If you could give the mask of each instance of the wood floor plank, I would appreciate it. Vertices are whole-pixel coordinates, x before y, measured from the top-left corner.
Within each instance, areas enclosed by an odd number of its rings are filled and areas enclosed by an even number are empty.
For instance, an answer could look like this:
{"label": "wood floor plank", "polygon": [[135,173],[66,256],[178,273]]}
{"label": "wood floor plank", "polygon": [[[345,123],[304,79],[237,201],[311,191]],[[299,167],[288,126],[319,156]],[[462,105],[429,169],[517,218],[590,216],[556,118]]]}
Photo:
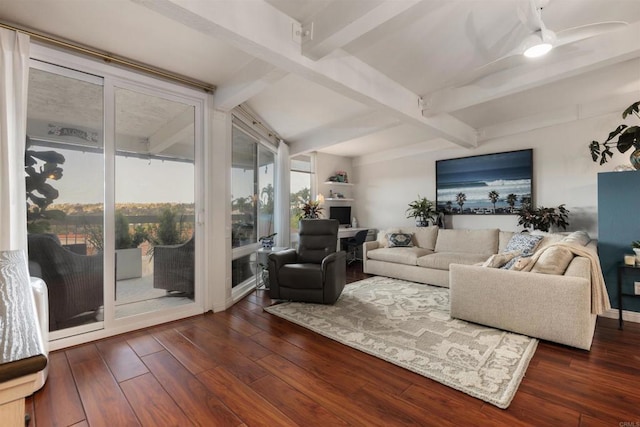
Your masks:
{"label": "wood floor plank", "polygon": [[255,392],[252,388],[241,381],[223,367],[218,368],[203,372],[197,375],[201,382],[232,410],[245,423],[251,426],[263,426],[267,427],[276,426],[286,427],[289,426],[297,426],[296,423],[262,397],[259,393]]}
{"label": "wood floor plank", "polygon": [[49,371],[47,381],[41,390],[34,394],[34,401],[35,409],[32,424],[39,427],[60,426],[70,426],[85,420],[85,414],[79,394],[64,350],[49,353],[48,360]]}
{"label": "wood floor plank", "polygon": [[200,328],[208,332],[216,341],[223,342],[229,347],[249,358],[253,360],[257,360],[269,354],[270,352],[250,338],[234,330],[229,328],[225,325],[214,321],[213,316],[204,317],[202,322],[194,323],[196,327]]}
{"label": "wood floor plank", "polygon": [[[353,393],[346,393],[340,388],[343,384],[334,386],[322,378],[308,372],[304,369],[277,355],[271,355],[258,362],[272,374],[303,393],[341,418],[353,425],[362,426],[384,426],[395,425],[392,420],[379,418],[370,407],[357,405],[357,400],[353,398]],[[349,400],[349,405],[345,404],[345,400]]]}
{"label": "wood floor plank", "polygon": [[120,382],[142,375],[148,372],[147,368],[137,355],[124,339],[118,337],[114,339],[110,339],[98,342],[96,346],[113,374],[117,381]]}
{"label": "wood floor plank", "polygon": [[183,331],[183,334],[206,351],[210,358],[215,361],[217,365],[223,366],[242,381],[248,384],[267,375],[267,372],[254,361],[247,357],[236,349],[232,343],[218,338],[207,331],[198,327],[194,327]]}
{"label": "wood floor plank", "polygon": [[[81,360],[80,362],[70,363],[72,373],[81,399],[88,423],[93,427],[111,427],[116,425],[137,426],[139,423],[132,409],[118,384],[100,355],[94,345],[92,352],[88,345],[83,347],[66,351],[70,361]],[[87,360],[86,355],[94,352],[94,357]]]}
{"label": "wood floor plank", "polygon": [[133,408],[140,422],[144,426],[152,426],[156,427],[171,426],[190,426],[194,425],[173,400],[150,373],[148,373],[125,381],[121,383],[121,387],[127,399]]}
{"label": "wood floor plank", "polygon": [[[195,374],[216,367],[217,363],[204,351],[175,329],[174,328],[153,332],[153,336],[177,359],[192,373]],[[190,322],[189,327],[193,327]]]}
{"label": "wood floor plank", "polygon": [[[252,337],[258,342],[280,356],[299,366],[304,366],[307,371],[324,377],[330,382],[344,384],[345,391],[352,393],[356,392],[369,383],[368,379],[386,377],[390,382],[383,382],[383,389],[396,394],[402,393],[411,383],[400,377],[391,374],[386,370],[372,369],[349,356],[344,357],[345,352],[332,350],[312,352],[303,349],[279,337],[270,334],[262,333]],[[328,339],[322,337],[315,337],[323,343]]]}
{"label": "wood floor plank", "polygon": [[251,388],[260,394],[275,407],[280,408],[281,411],[295,422],[306,427],[319,427],[349,425],[345,421],[341,419],[315,401],[278,378],[271,375],[269,375],[258,380],[251,384]]}
{"label": "wood floor plank", "polygon": [[151,335],[146,331],[134,332],[129,335],[129,333],[126,337],[127,342],[136,353],[140,357],[164,350],[164,347]]}
{"label": "wood floor plank", "polygon": [[227,311],[217,313],[213,314],[213,313],[208,314],[205,318],[211,317],[217,322],[223,323],[228,327],[249,337],[261,332],[262,330],[243,319],[230,315]]}
{"label": "wood floor plank", "polygon": [[172,355],[165,351],[161,351],[143,357],[144,362],[162,386],[172,397],[177,404],[194,424],[202,426],[216,425],[223,426],[242,426],[241,420],[230,410],[191,373],[178,362]]}

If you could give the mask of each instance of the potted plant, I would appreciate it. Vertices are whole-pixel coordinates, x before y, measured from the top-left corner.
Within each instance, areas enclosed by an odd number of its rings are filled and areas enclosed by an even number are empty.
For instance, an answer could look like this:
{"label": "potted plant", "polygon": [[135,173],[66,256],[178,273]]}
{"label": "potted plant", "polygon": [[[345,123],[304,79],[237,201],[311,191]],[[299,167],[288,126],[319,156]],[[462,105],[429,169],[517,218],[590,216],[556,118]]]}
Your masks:
{"label": "potted plant", "polygon": [[262,247],[266,249],[270,249],[274,246],[274,241],[273,237],[277,235],[277,233],[273,233],[268,235],[259,237],[258,241],[262,243]]}
{"label": "potted plant", "polygon": [[143,226],[138,226],[134,229],[133,234],[130,231],[129,222],[122,212],[117,211],[115,217],[115,236],[116,258],[116,280],[121,280],[140,277],[142,276],[142,252],[139,246],[143,241],[147,240],[148,236]]}
{"label": "potted plant", "polygon": [[[599,161],[600,165],[606,163],[613,155],[611,148],[615,146],[620,153],[624,153],[634,146],[634,151],[631,153],[630,158],[631,163],[635,169],[640,169],[640,125],[629,126],[621,123],[617,128],[610,132],[606,140],[602,143],[596,141],[592,141],[589,146],[593,162]],[[630,116],[635,116],[640,120],[640,101],[636,101],[623,111],[622,116],[623,120]],[[613,139],[617,137],[617,141]]]}
{"label": "potted plant", "polygon": [[320,205],[320,201],[308,201],[302,205],[301,209],[302,211],[301,215],[301,219],[315,219],[319,218],[323,209]]}
{"label": "potted plant", "polygon": [[636,256],[636,262],[637,264],[640,263],[640,240],[636,240],[638,241],[633,241],[631,245],[634,252]]}
{"label": "potted plant", "polygon": [[524,204],[518,213],[518,225],[522,225],[527,229],[532,226],[534,230],[538,230],[548,232],[552,227],[565,229],[569,224],[567,220],[569,211],[564,204],[560,205],[556,208],[549,208],[541,206],[537,208],[533,208],[531,204]]}
{"label": "potted plant", "polygon": [[428,226],[429,220],[433,220],[436,216],[436,212],[434,208],[434,203],[425,197],[420,197],[418,194],[418,198],[407,205],[409,206],[406,211],[407,215],[406,218],[415,218],[416,226],[420,227],[424,227]]}

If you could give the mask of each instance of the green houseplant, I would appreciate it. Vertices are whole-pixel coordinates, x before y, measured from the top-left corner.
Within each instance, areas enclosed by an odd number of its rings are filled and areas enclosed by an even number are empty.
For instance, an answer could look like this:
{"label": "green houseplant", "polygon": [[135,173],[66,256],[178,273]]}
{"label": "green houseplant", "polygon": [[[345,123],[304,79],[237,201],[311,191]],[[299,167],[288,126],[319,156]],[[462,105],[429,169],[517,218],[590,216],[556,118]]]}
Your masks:
{"label": "green houseplant", "polygon": [[636,256],[636,263],[640,263],[640,240],[637,240],[632,242],[631,246]]}
{"label": "green houseplant", "polygon": [[[616,147],[620,153],[626,153],[632,146],[634,149],[630,156],[630,161],[635,169],[640,169],[640,126],[636,125],[630,126],[621,123],[617,128],[610,132],[606,140],[602,143],[596,141],[592,141],[589,146],[593,162],[599,161],[600,166],[605,163],[613,156],[612,147]],[[623,111],[622,116],[623,121],[630,116],[634,116],[640,120],[640,101],[636,101]]]}
{"label": "green houseplant", "polygon": [[549,208],[541,206],[536,208],[529,204],[524,204],[518,213],[518,225],[521,225],[527,229],[531,227],[535,230],[547,232],[553,227],[551,226],[565,230],[568,225],[568,214],[570,211],[566,209],[564,204],[560,205],[556,208]]}
{"label": "green houseplant", "polygon": [[301,208],[301,219],[315,219],[319,218],[323,209],[320,205],[320,201],[311,201],[311,200],[303,204]]}
{"label": "green houseplant", "polygon": [[436,216],[435,206],[433,202],[429,200],[425,197],[420,197],[419,194],[417,199],[409,203],[406,212],[408,218],[415,218],[416,226],[421,227],[428,226],[429,220],[433,220]]}

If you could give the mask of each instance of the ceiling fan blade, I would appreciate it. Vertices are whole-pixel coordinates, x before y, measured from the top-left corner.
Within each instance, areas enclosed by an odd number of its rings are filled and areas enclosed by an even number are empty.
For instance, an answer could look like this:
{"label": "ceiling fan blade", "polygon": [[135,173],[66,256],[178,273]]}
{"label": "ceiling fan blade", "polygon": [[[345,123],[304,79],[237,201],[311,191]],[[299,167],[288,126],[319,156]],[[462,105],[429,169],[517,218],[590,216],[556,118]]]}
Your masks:
{"label": "ceiling fan blade", "polygon": [[557,40],[556,46],[559,46],[598,36],[605,33],[625,28],[629,24],[622,21],[610,21],[608,22],[604,22],[589,24],[571,28],[556,32]]}
{"label": "ceiling fan blade", "polygon": [[518,48],[517,50],[512,51],[502,57],[495,60],[473,70],[456,79],[451,85],[454,87],[461,87],[475,82],[485,77],[509,68],[515,67],[525,62],[525,59]]}

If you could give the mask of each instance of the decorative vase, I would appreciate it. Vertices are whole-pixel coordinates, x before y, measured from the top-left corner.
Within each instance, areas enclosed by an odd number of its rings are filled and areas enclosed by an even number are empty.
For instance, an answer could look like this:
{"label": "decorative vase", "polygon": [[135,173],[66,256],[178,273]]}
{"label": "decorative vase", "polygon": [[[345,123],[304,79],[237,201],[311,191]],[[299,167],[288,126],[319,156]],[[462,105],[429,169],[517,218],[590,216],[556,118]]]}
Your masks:
{"label": "decorative vase", "polygon": [[633,248],[634,251],[636,256],[636,265],[640,265],[640,248]]}
{"label": "decorative vase", "polygon": [[416,227],[427,227],[429,223],[428,224],[428,220],[424,220],[422,219],[416,218],[415,224],[416,222]]}
{"label": "decorative vase", "polygon": [[630,161],[633,166],[636,170],[640,170],[640,148],[637,149],[631,153],[630,157]]}
{"label": "decorative vase", "polygon": [[274,239],[270,238],[266,239],[262,239],[261,244],[262,242],[262,247],[265,249],[270,249],[273,247],[274,243]]}

